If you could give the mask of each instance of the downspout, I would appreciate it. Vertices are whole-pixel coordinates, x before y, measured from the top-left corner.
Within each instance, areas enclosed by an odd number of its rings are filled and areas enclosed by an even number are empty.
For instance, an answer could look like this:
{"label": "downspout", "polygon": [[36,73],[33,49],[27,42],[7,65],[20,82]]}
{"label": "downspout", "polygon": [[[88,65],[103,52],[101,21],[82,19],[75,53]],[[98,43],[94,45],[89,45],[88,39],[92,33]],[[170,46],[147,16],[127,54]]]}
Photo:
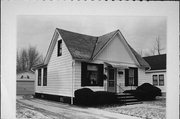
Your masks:
{"label": "downspout", "polygon": [[74,88],[73,90],[74,86],[74,65],[75,63],[73,59],[72,64],[72,90],[71,103],[73,106],[73,100]]}

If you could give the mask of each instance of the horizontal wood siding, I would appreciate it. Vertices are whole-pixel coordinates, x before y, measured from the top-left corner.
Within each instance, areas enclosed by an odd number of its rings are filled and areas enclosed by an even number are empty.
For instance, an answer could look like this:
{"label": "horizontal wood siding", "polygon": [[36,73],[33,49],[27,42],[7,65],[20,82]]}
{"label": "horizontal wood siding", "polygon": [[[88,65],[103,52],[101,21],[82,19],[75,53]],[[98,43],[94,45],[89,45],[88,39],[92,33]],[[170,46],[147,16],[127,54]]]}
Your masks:
{"label": "horizontal wood siding", "polygon": [[34,85],[35,81],[33,80],[29,80],[25,79],[27,80],[17,80],[16,86],[17,90],[16,91],[17,95],[26,95],[24,94],[34,95],[35,94],[34,91],[35,91],[34,87],[35,89]]}
{"label": "horizontal wood siding", "polygon": [[[75,74],[74,87],[74,91],[81,88],[89,88],[93,90],[94,91],[104,91],[104,86],[100,87],[102,86],[81,86],[81,62],[79,61],[75,61]],[[95,63],[94,61],[93,63]]]}
{"label": "horizontal wood siding", "polygon": [[49,62],[47,68],[47,86],[37,86],[36,84],[36,92],[39,93],[44,93],[57,95],[68,96],[72,96],[72,59],[71,55],[68,50],[63,40],[62,41],[62,56],[57,57],[57,41],[52,54]]}
{"label": "horizontal wood siding", "polygon": [[[153,75],[159,75],[163,74],[164,76],[164,86],[155,86],[159,88],[160,88],[162,92],[166,92],[166,72],[160,72],[154,73],[156,72],[152,73],[147,73],[145,74],[149,77],[148,78],[151,82],[152,85],[153,83]],[[158,77],[158,79],[159,79],[159,78]]]}
{"label": "horizontal wood siding", "polygon": [[[117,92],[123,92],[124,90],[128,90],[135,89],[138,87],[136,86],[131,86],[133,87],[129,86],[125,86],[125,70],[123,69],[119,70],[123,72],[123,74],[121,75],[117,74]],[[149,80],[149,75],[147,75],[145,74],[145,70],[140,68],[138,68],[138,86],[142,85],[144,83],[148,83],[152,84],[152,80],[150,78]]]}
{"label": "horizontal wood siding", "polygon": [[130,54],[130,52],[122,40],[119,35],[116,35],[112,40],[95,59],[96,60],[106,61],[113,62],[117,62],[127,64],[135,64],[134,58],[133,57],[131,52]]}

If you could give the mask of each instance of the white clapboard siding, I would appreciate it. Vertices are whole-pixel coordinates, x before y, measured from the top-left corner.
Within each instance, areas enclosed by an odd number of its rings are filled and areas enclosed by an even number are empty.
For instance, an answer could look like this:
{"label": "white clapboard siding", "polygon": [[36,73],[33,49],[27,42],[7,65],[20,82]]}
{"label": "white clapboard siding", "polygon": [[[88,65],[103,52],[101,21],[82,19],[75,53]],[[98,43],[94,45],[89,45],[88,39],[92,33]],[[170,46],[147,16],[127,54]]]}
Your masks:
{"label": "white clapboard siding", "polygon": [[107,61],[112,62],[117,62],[127,64],[135,64],[135,61],[133,57],[132,53],[130,53],[130,52],[123,41],[121,40],[119,35],[116,35],[112,40],[103,50],[95,59],[96,60],[106,61],[109,62]]}
{"label": "white clapboard siding", "polygon": [[[122,92],[124,90],[128,90],[135,89],[138,87],[136,86],[131,86],[133,87],[129,86],[125,86],[125,70],[120,70],[124,73],[121,75],[117,74],[117,86],[118,84],[117,88],[117,92]],[[152,82],[149,78],[149,76],[145,74],[145,69],[139,68],[138,69],[138,86],[139,86],[144,83],[150,83],[151,85]]]}
{"label": "white clapboard siding", "polygon": [[[52,54],[49,62],[47,68],[47,86],[37,86],[37,82],[36,85],[36,92],[40,93],[44,93],[57,95],[68,96],[72,96],[72,57],[67,48],[63,40],[62,41],[62,56],[57,57],[57,41]],[[42,73],[43,75],[43,72]],[[43,82],[42,83],[43,85]]]}
{"label": "white clapboard siding", "polygon": [[[153,75],[158,75],[158,77],[160,76],[159,75],[163,74],[164,76],[164,86],[156,86],[156,87],[160,88],[162,92],[166,92],[166,72],[164,71],[162,72],[157,72],[147,73],[145,74],[149,77],[148,78],[151,82],[152,85],[153,83]],[[159,80],[159,78],[157,79]]]}

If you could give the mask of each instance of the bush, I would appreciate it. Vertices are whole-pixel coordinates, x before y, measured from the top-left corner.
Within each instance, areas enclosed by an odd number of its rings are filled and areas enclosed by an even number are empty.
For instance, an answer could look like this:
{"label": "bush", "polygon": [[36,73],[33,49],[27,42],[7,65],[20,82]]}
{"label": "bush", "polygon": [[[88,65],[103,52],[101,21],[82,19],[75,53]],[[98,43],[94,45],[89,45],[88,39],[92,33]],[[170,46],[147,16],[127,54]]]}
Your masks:
{"label": "bush", "polygon": [[94,102],[98,105],[109,104],[113,104],[117,102],[117,98],[115,94],[115,93],[104,91],[97,91],[95,92],[95,96],[96,102]]}
{"label": "bush", "polygon": [[83,89],[79,89],[75,91],[75,104],[79,105],[90,106],[98,105],[109,104],[113,104],[117,102],[117,98],[115,94],[111,92],[102,91],[98,91],[94,92],[90,89],[88,88],[81,88]]}
{"label": "bush", "polygon": [[94,104],[95,100],[95,98],[93,97],[95,97],[94,93],[91,89],[87,88],[81,88],[83,89],[79,89],[75,91],[75,104],[84,105],[89,106]]}
{"label": "bush", "polygon": [[136,97],[140,100],[153,100],[157,97],[155,96],[161,96],[162,94],[160,89],[159,88],[152,85],[148,83],[145,83],[143,84],[135,89],[137,90],[135,91],[134,92],[135,97]]}

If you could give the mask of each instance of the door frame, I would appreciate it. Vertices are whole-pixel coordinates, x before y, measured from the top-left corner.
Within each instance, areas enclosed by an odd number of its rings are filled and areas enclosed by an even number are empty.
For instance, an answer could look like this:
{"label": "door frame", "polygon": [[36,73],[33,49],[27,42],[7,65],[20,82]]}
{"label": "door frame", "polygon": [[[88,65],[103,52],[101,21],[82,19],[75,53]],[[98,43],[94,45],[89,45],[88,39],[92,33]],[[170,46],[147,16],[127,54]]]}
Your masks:
{"label": "door frame", "polygon": [[[107,91],[110,92],[116,93],[117,91],[117,68],[112,67],[108,67],[107,74]],[[110,75],[109,71],[113,69],[114,71],[114,80],[109,80],[110,76]],[[114,81],[114,86],[113,87],[109,87],[109,81]]]}

